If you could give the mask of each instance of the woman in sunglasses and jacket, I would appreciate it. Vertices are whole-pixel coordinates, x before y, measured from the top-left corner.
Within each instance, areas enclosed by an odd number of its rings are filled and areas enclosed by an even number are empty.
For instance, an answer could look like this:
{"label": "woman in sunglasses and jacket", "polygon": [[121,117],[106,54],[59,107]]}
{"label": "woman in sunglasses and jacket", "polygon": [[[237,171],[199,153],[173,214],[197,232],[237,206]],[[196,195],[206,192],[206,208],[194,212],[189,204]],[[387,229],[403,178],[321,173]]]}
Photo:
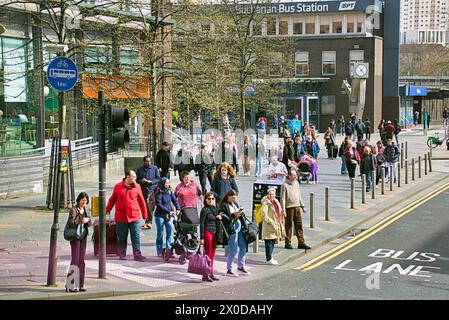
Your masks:
{"label": "woman in sunglasses and jacket", "polygon": [[211,262],[211,271],[210,276],[205,275],[202,280],[210,282],[214,280],[215,281],[220,280],[214,276],[213,268],[213,264],[216,251],[217,243],[217,225],[222,219],[215,206],[215,198],[213,192],[207,192],[204,199],[204,206],[201,211],[200,216],[200,234],[201,242],[204,246],[204,253],[210,258]]}

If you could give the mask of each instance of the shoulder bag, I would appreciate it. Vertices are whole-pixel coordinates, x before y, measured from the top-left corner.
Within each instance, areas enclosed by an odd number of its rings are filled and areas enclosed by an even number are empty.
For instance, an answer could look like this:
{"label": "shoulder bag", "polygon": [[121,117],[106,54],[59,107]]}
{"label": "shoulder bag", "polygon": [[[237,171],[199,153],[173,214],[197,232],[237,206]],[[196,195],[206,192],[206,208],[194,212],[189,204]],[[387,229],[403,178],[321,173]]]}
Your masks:
{"label": "shoulder bag", "polygon": [[64,239],[68,241],[81,240],[85,238],[87,234],[87,230],[84,226],[82,222],[77,225],[72,227],[69,222],[69,219],[66,223],[64,230]]}
{"label": "shoulder bag", "polygon": [[217,245],[222,245],[223,247],[228,244],[229,239],[229,235],[227,231],[225,226],[221,220],[217,222],[217,230],[216,235],[217,241]]}
{"label": "shoulder bag", "polygon": [[243,236],[245,240],[246,243],[249,244],[257,240],[257,236],[259,232],[259,228],[257,224],[254,222],[252,222],[245,217],[245,223],[246,225],[242,232],[243,232]]}

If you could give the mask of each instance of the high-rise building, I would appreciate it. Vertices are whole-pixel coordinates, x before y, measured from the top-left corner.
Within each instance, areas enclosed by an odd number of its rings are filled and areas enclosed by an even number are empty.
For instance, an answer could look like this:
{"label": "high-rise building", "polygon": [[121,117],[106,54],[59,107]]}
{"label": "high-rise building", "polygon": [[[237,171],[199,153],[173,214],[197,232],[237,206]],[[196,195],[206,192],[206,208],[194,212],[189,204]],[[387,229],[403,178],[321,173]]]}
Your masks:
{"label": "high-rise building", "polygon": [[449,0],[401,0],[401,42],[409,44],[422,44],[427,43],[439,44],[447,46],[449,43],[449,38],[448,34],[449,28]]}

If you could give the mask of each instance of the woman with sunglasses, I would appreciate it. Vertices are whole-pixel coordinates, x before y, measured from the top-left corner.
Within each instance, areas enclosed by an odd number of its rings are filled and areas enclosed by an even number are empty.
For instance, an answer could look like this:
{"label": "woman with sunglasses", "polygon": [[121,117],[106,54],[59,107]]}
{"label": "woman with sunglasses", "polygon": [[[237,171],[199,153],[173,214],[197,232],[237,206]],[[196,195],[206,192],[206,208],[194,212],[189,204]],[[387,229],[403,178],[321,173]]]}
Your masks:
{"label": "woman with sunglasses", "polygon": [[213,263],[216,251],[217,243],[216,230],[217,232],[217,223],[222,220],[221,216],[217,211],[215,204],[215,198],[213,192],[207,192],[205,198],[204,202],[204,206],[200,214],[200,232],[201,242],[204,246],[204,250],[205,254],[210,258],[211,262],[211,272],[210,276],[203,276],[203,281],[211,282],[212,280],[218,281],[219,279],[214,276],[213,271]]}

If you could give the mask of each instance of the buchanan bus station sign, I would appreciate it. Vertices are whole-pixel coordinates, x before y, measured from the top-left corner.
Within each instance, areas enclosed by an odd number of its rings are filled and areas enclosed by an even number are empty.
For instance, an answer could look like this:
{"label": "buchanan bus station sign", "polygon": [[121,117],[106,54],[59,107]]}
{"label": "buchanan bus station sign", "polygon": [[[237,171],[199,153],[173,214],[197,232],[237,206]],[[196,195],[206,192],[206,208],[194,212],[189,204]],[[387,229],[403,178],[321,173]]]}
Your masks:
{"label": "buchanan bus station sign", "polygon": [[373,8],[376,11],[381,12],[382,8],[382,3],[378,0],[357,0],[353,1],[341,1],[297,2],[275,3],[269,3],[263,4],[259,3],[255,4],[244,4],[235,6],[238,15],[250,14],[255,9],[257,14],[303,14],[326,13],[345,12],[349,11],[356,12],[367,12],[367,9]]}

